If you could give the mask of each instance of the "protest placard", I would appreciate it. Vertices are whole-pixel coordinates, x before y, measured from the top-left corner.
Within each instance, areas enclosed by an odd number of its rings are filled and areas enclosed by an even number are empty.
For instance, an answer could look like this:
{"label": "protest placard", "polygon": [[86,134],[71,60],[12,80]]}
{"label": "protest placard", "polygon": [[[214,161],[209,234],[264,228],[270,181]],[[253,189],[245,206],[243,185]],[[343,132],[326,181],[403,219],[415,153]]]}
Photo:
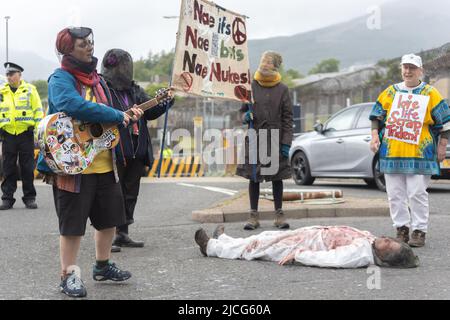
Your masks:
{"label": "protest placard", "polygon": [[421,95],[402,93],[397,93],[394,99],[389,116],[387,119],[385,136],[389,139],[405,142],[406,143],[418,145],[419,143],[423,128],[426,113],[430,97]]}
{"label": "protest placard", "polygon": [[251,102],[251,79],[249,63],[247,42],[246,17],[227,10],[213,3],[203,0],[182,0],[179,28],[172,79],[172,87],[176,90],[197,96],[235,100],[245,102]]}

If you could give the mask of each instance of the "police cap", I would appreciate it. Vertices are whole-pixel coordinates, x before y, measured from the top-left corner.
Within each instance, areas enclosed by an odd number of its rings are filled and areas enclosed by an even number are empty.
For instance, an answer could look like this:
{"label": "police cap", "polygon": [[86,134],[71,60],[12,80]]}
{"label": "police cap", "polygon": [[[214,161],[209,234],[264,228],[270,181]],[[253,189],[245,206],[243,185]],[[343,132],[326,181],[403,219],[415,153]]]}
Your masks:
{"label": "police cap", "polygon": [[4,66],[6,70],[6,74],[17,72],[22,72],[25,70],[22,67],[14,63],[10,62],[6,62],[5,64],[4,62]]}

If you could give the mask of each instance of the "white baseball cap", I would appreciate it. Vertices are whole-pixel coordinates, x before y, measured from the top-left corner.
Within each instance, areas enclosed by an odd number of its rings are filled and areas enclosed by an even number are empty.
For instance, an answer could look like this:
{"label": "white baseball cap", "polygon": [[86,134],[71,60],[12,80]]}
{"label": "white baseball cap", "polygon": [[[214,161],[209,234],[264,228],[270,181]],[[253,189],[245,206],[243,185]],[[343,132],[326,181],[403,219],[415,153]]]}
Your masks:
{"label": "white baseball cap", "polygon": [[411,64],[421,68],[423,67],[422,59],[420,56],[413,54],[407,54],[402,57],[401,65],[406,64]]}

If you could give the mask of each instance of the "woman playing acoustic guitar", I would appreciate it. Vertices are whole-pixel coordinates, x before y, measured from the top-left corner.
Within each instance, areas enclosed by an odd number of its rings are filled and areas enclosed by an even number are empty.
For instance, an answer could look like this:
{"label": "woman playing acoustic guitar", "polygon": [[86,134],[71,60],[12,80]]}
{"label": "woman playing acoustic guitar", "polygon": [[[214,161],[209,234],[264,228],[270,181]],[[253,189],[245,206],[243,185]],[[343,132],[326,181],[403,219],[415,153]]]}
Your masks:
{"label": "woman playing acoustic guitar", "polygon": [[[54,200],[60,228],[61,292],[72,297],[83,297],[87,295],[76,261],[82,238],[85,234],[88,217],[95,229],[96,263],[93,268],[93,280],[98,281],[112,280],[118,282],[128,280],[131,276],[130,272],[122,270],[109,261],[112,242],[117,227],[125,224],[124,203],[119,182],[118,181],[114,155],[110,149],[98,154],[87,170],[80,175],[52,175]],[[95,123],[107,123],[128,125],[132,121],[138,121],[143,114],[140,109],[132,108],[133,117],[113,108],[106,83],[97,73],[96,68],[98,60],[93,56],[94,48],[93,34],[90,28],[65,28],[58,34],[56,44],[57,51],[62,57],[61,68],[56,70],[49,80],[49,114],[63,112],[68,116],[78,120]],[[53,174],[42,157],[37,168],[42,172]]]}

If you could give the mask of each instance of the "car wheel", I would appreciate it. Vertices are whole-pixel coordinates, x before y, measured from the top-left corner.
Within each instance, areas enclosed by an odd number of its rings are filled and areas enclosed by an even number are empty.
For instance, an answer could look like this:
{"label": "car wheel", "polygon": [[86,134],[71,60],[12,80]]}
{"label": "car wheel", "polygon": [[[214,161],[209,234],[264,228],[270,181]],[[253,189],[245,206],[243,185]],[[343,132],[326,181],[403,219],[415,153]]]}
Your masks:
{"label": "car wheel", "polygon": [[303,152],[297,152],[293,157],[291,162],[292,172],[293,179],[297,185],[312,185],[316,179],[312,177],[308,160],[306,156]]}
{"label": "car wheel", "polygon": [[363,179],[366,184],[371,187],[377,187],[377,186],[374,179]]}
{"label": "car wheel", "polygon": [[378,189],[384,192],[386,192],[386,186],[384,174],[380,172],[379,167],[379,159],[377,158],[375,159],[373,168],[374,180],[373,178],[374,183]]}

